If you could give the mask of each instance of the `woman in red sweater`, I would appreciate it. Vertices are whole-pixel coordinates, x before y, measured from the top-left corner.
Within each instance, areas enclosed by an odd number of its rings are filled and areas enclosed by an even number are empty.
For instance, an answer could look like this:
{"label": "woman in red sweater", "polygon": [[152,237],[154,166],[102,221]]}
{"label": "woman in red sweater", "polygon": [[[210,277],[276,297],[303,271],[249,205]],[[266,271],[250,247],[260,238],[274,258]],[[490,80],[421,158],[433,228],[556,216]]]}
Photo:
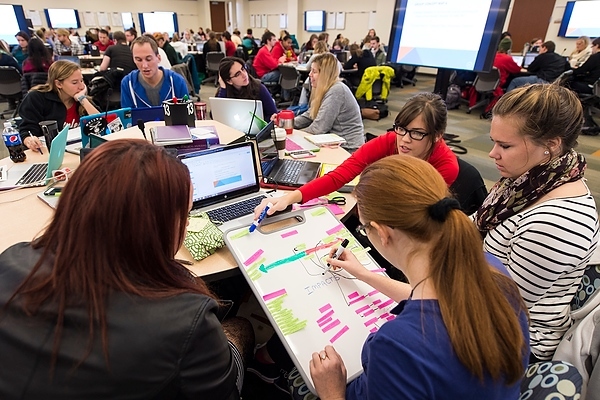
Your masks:
{"label": "woman in red sweater", "polygon": [[451,150],[445,143],[442,137],[445,131],[447,120],[447,110],[445,104],[439,95],[431,93],[419,93],[409,99],[395,119],[394,130],[369,141],[364,144],[337,168],[325,175],[281,197],[265,199],[255,210],[256,219],[269,201],[274,205],[268,211],[269,215],[277,211],[283,210],[292,203],[303,203],[320,196],[326,195],[339,189],[359,175],[369,165],[382,158],[396,154],[412,156],[429,162],[442,176],[449,187],[456,180],[459,170],[457,158]]}

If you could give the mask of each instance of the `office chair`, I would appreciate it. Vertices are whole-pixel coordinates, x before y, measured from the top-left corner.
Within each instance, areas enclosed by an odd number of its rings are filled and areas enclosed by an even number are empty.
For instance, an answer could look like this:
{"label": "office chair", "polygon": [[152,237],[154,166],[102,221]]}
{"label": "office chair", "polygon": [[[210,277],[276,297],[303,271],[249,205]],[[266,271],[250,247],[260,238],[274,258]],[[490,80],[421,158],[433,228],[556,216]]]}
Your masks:
{"label": "office chair", "polygon": [[584,115],[584,122],[582,130],[582,134],[587,135],[593,136],[597,136],[600,132],[600,126],[594,121],[593,117],[593,113],[600,103],[600,79],[595,82],[593,89],[593,94],[579,94],[580,101],[583,107]]}
{"label": "office chair", "polygon": [[461,209],[465,214],[470,215],[474,213],[483,203],[488,194],[487,189],[479,171],[472,165],[463,159],[457,157],[459,168],[459,172],[455,181],[449,188],[461,205]]}
{"label": "office chair", "polygon": [[289,106],[294,105],[299,94],[301,89],[300,86],[300,75],[294,66],[286,65],[280,65],[278,69],[280,73],[280,77],[279,84],[282,90],[287,90],[291,92],[292,97],[290,101],[280,101],[278,104],[279,107],[284,106]]}
{"label": "office chair", "polygon": [[28,93],[31,88],[37,85],[41,84],[45,84],[47,82],[48,72],[29,72],[31,73],[26,73],[22,75],[21,80],[21,90],[23,97]]}
{"label": "office chair", "polygon": [[487,73],[483,72],[479,72],[473,83],[474,90],[481,96],[481,99],[467,110],[467,114],[470,114],[472,110],[476,108],[481,106],[488,105],[493,98],[493,94],[500,82],[500,76],[499,72],[497,68],[493,67],[491,71]]}
{"label": "office chair", "polygon": [[14,102],[15,106],[14,110],[11,109],[0,112],[0,116],[3,118],[7,114],[14,118],[17,114],[18,106],[23,97],[21,89],[21,81],[22,75],[15,67],[7,66],[0,66],[0,97],[7,99],[10,102]]}
{"label": "office chair", "polygon": [[204,79],[202,83],[209,82],[207,81],[213,80],[216,88],[218,85],[218,78],[219,64],[221,60],[225,57],[225,52],[210,52],[206,54],[206,70],[208,77]]}

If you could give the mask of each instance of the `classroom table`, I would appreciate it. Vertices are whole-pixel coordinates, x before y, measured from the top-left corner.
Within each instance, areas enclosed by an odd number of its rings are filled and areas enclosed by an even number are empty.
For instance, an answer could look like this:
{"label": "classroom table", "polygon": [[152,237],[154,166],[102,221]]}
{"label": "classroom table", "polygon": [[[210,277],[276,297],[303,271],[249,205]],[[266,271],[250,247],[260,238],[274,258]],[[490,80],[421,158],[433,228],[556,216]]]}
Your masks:
{"label": "classroom table", "polygon": [[[36,196],[44,191],[45,187],[38,187],[7,191],[0,191],[0,215],[2,215],[2,228],[0,238],[0,252],[18,242],[30,241],[39,235],[49,222],[53,214],[54,210]],[[200,261],[194,261],[187,249],[183,246],[177,254],[176,258],[191,261],[193,265],[187,266],[193,273],[207,280],[215,280],[225,278],[239,273],[237,265],[231,253],[227,247],[223,247],[207,258]],[[214,120],[196,121],[196,126],[215,126],[221,143],[230,143],[244,134]],[[329,148],[322,148],[311,161],[339,164],[349,156],[348,152],[340,147],[335,149]],[[110,140],[126,138],[144,138],[137,127],[132,127],[105,137]],[[27,151],[27,163],[47,162],[48,152],[46,148],[43,156],[37,152]],[[77,168],[79,161],[79,156],[66,152],[62,167]],[[347,204],[342,207],[346,212],[351,210],[355,203],[354,197],[346,194]],[[12,162],[8,157],[0,160],[0,165],[12,166]],[[148,122],[146,126],[146,133],[149,127],[164,124],[163,122]],[[301,131],[295,131],[303,134],[307,134]]]}

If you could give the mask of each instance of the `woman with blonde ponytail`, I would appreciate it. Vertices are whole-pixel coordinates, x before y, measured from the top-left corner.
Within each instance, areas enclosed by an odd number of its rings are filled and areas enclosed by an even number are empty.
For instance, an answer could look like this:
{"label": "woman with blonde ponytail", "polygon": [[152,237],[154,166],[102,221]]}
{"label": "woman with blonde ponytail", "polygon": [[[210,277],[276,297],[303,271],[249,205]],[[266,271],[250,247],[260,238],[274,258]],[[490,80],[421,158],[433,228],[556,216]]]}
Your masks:
{"label": "woman with blonde ponytail", "polygon": [[362,356],[364,372],[347,386],[343,361],[333,347],[329,346],[312,356],[310,367],[315,387],[321,398],[350,399],[386,399],[393,398],[436,399],[440,398],[517,399],[519,395],[519,383],[529,358],[529,339],[526,310],[517,287],[499,261],[491,257],[487,260],[482,250],[481,236],[469,218],[459,210],[459,203],[451,197],[444,179],[428,162],[415,158],[396,155],[379,160],[366,168],[355,191],[361,225],[357,228],[391,264],[405,274],[409,282],[405,284],[368,271],[348,249],[336,259],[326,259],[335,268],[342,268],[400,303],[392,312],[398,316],[368,337],[363,347]]}

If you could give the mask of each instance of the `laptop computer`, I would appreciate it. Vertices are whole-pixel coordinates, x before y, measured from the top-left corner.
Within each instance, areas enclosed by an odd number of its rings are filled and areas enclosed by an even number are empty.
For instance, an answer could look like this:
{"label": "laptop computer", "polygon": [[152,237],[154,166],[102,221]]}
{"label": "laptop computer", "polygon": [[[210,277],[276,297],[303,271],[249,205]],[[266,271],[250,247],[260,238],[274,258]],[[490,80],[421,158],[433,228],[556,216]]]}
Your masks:
{"label": "laptop computer", "polygon": [[232,228],[250,225],[254,219],[252,210],[266,197],[266,192],[261,190],[257,167],[254,145],[251,141],[242,143],[213,148],[180,156],[181,161],[188,167],[193,187],[193,208],[192,213],[207,212],[211,220],[216,223],[223,232]]}
{"label": "laptop computer", "polygon": [[517,56],[513,55],[512,57],[515,63],[521,67],[523,64],[524,57],[522,56]]}
{"label": "laptop computer", "polygon": [[528,52],[524,57],[523,64],[523,68],[528,68],[528,67],[539,54],[539,53]]}
{"label": "laptop computer", "polygon": [[267,146],[263,146],[262,142],[272,141],[274,126],[272,120],[264,129],[251,140],[256,142],[260,160],[263,184],[297,188],[309,182],[318,177],[321,163],[301,160],[279,159],[277,151],[274,151],[274,147]]}
{"label": "laptop computer", "polygon": [[164,121],[164,112],[162,106],[156,106],[154,107],[135,108],[131,110],[131,116],[132,122],[136,124],[139,119],[143,120],[145,122],[160,121]]}
{"label": "laptop computer", "polygon": [[89,139],[90,135],[102,136],[123,130],[132,126],[132,115],[131,108],[123,108],[121,109],[81,117],[80,122],[81,142],[70,144],[66,150],[71,153],[78,155],[81,148],[88,147]]}
{"label": "laptop computer", "polygon": [[248,100],[224,98],[210,97],[209,100],[213,119],[230,127],[239,130],[245,134],[256,135],[261,129],[261,124],[258,118],[256,118],[253,114],[263,120],[263,110],[262,101],[258,100]]}
{"label": "laptop computer", "polygon": [[7,179],[0,182],[0,190],[5,190],[20,187],[30,187],[45,186],[52,177],[52,171],[60,169],[64,158],[68,131],[68,127],[64,127],[56,137],[52,140],[51,147],[49,154],[48,163],[28,164],[15,164],[7,170]]}

